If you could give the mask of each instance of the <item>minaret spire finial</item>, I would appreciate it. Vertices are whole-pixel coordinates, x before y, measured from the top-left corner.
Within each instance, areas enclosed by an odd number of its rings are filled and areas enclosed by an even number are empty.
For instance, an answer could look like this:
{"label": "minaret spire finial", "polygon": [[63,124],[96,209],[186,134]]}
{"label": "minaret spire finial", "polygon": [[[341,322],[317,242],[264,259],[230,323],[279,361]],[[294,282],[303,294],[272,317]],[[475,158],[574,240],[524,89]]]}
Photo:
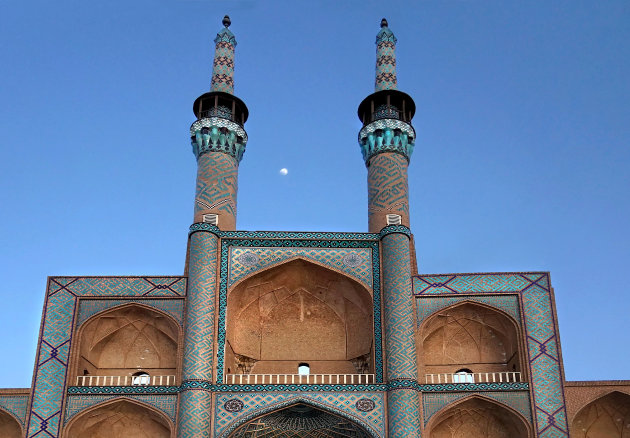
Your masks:
{"label": "minaret spire finial", "polygon": [[231,22],[229,15],[225,15],[222,21],[224,28],[219,32],[214,40],[216,45],[213,66],[211,85],[211,91],[219,91],[234,94],[234,53],[237,43],[234,35],[229,29]]}
{"label": "minaret spire finial", "polygon": [[375,91],[388,90],[393,90],[397,89],[396,65],[396,58],[395,49],[397,40],[392,31],[389,29],[387,19],[383,18],[380,25],[381,29],[377,35],[376,41],[377,47],[376,73],[375,82]]}

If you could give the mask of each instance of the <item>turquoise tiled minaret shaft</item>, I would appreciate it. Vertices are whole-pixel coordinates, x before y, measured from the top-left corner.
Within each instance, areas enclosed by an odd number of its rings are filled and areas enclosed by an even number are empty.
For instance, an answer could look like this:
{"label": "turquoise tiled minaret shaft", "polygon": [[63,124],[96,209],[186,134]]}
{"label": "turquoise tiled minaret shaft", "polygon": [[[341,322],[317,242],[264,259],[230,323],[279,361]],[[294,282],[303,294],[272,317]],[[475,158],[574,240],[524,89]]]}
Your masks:
{"label": "turquoise tiled minaret shaft", "polygon": [[420,436],[419,405],[419,396],[414,387],[417,378],[416,351],[414,335],[415,325],[411,279],[411,264],[407,170],[416,134],[410,123],[415,107],[412,98],[397,90],[395,62],[395,50],[396,38],[388,26],[387,20],[383,19],[377,38],[377,56],[375,86],[375,93],[367,97],[359,107],[359,116],[364,125],[359,134],[359,142],[368,171],[369,232],[381,234],[381,246],[383,258],[383,284],[386,380],[388,387],[387,395],[389,438],[415,438]]}
{"label": "turquoise tiled minaret shaft", "polygon": [[189,287],[187,291],[182,386],[179,401],[179,414],[176,435],[180,438],[203,438],[211,436],[212,393],[210,388],[216,375],[214,363],[216,357],[215,337],[219,239],[219,230],[234,230],[236,225],[236,203],[238,172],[238,164],[242,158],[247,140],[247,135],[243,127],[249,113],[244,103],[233,95],[233,78],[235,37],[229,29],[230,20],[227,15],[223,20],[224,29],[220,31],[214,41],[216,46],[213,68],[211,91],[197,98],[192,109],[198,119],[192,124],[190,132],[193,151],[198,163],[194,223],[208,222],[203,230],[197,230],[190,233],[188,264]]}
{"label": "turquoise tiled minaret shaft", "polygon": [[237,209],[238,165],[243,156],[247,141],[247,134],[243,127],[248,114],[245,104],[233,94],[234,50],[236,43],[235,37],[227,27],[232,23],[227,15],[223,20],[224,29],[220,31],[215,39],[216,48],[214,60],[211,91],[197,98],[193,107],[197,119],[190,128],[190,133],[193,152],[198,162],[198,168],[196,188],[194,222],[202,222],[212,218],[217,219],[216,224],[221,230],[235,230]]}
{"label": "turquoise tiled minaret shaft", "polygon": [[237,44],[234,34],[228,29],[231,22],[227,15],[223,20],[224,28],[217,35],[214,41],[216,45],[213,66],[211,85],[211,91],[219,91],[233,94],[234,90],[234,52]]}
{"label": "turquoise tiled minaret shaft", "polygon": [[396,62],[396,58],[395,49],[397,40],[394,34],[388,27],[387,19],[381,20],[381,29],[376,38],[377,52],[375,86],[375,91],[387,90],[392,89],[397,89]]}

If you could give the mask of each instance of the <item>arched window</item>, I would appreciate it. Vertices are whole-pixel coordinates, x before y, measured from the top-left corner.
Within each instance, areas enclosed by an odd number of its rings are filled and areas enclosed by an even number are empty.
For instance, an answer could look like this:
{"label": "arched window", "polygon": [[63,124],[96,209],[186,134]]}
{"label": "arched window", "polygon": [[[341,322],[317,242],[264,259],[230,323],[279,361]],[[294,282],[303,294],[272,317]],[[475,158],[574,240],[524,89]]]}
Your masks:
{"label": "arched window", "polygon": [[474,375],[470,369],[461,369],[454,373],[453,376],[453,383],[474,383]]}
{"label": "arched window", "polygon": [[310,373],[310,367],[308,363],[300,363],[298,366],[298,375],[309,375]]}
{"label": "arched window", "polygon": [[143,371],[135,372],[132,376],[132,385],[135,386],[145,386],[150,384],[151,379],[149,374]]}

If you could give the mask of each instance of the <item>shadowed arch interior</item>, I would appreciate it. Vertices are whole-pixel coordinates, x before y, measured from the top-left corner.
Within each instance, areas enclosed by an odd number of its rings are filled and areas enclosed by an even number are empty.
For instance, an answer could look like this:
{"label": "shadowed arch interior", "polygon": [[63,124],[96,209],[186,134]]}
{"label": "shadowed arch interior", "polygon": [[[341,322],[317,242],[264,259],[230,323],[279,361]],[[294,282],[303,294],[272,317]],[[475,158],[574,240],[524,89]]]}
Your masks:
{"label": "shadowed arch interior", "polygon": [[463,368],[475,373],[521,372],[517,326],[512,320],[500,311],[474,303],[465,302],[438,312],[425,321],[418,333],[418,347],[419,379],[424,382],[426,374],[455,373]]}
{"label": "shadowed arch interior", "polygon": [[527,426],[521,418],[505,407],[482,398],[474,397],[463,401],[447,409],[431,420],[431,425],[428,436],[430,438],[528,438],[529,434]]}
{"label": "shadowed arch interior", "polygon": [[164,416],[142,405],[126,400],[120,400],[81,413],[72,421],[67,430],[64,438],[171,438],[171,426]]}
{"label": "shadowed arch interior", "polygon": [[572,432],[571,436],[577,438],[630,438],[630,395],[615,391],[599,398],[591,402],[581,409],[575,417],[572,423]]}
{"label": "shadowed arch interior", "polygon": [[247,279],[235,287],[228,295],[227,318],[226,372],[228,368],[233,373],[265,374],[270,373],[297,374],[299,363],[308,362],[311,373],[352,374],[373,372],[373,307],[371,294],[360,284],[339,273],[301,259],[297,259],[269,269]]}
{"label": "shadowed arch interior", "polygon": [[153,375],[176,375],[179,327],[173,319],[159,312],[140,305],[131,304],[101,313],[93,317],[84,324],[80,332],[79,358],[77,366],[77,375],[110,376],[131,376],[140,371]]}
{"label": "shadowed arch interior", "polygon": [[22,432],[21,427],[17,420],[7,413],[0,409],[0,437],[7,438],[22,438]]}
{"label": "shadowed arch interior", "polygon": [[371,438],[371,435],[367,433],[363,427],[345,418],[307,404],[300,403],[260,416],[247,422],[231,434],[229,438],[252,438],[256,437],[275,438]]}

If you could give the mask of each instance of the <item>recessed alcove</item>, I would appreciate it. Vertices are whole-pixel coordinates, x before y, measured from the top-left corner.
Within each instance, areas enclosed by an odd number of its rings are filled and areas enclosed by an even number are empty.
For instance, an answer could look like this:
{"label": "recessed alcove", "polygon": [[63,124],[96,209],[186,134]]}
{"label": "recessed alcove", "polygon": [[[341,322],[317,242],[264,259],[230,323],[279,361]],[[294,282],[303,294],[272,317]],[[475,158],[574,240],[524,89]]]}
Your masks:
{"label": "recessed alcove", "polygon": [[[511,318],[499,310],[471,302],[463,302],[435,313],[422,324],[417,335],[418,368],[419,380],[426,383],[469,383],[519,381],[525,381],[525,376],[521,374],[521,369],[518,327]],[[471,375],[465,378],[462,374],[463,369]]]}
{"label": "recessed alcove", "polygon": [[229,292],[227,303],[226,357],[225,370],[230,369],[233,374],[298,374],[298,367],[305,362],[309,365],[309,374],[364,374],[373,373],[373,307],[371,293],[359,283],[340,273],[301,259],[296,259],[266,270],[244,280]]}
{"label": "recessed alcove", "polygon": [[0,409],[0,437],[7,438],[22,438],[22,432],[21,427],[17,420],[13,416],[6,412]]}
{"label": "recessed alcove", "polygon": [[[178,365],[178,343],[180,328],[173,318],[159,311],[135,303],[102,312],[92,317],[81,326],[78,332],[79,345],[76,349],[76,384],[83,386],[149,384],[174,384]],[[115,379],[103,379],[103,377],[115,377]]]}

